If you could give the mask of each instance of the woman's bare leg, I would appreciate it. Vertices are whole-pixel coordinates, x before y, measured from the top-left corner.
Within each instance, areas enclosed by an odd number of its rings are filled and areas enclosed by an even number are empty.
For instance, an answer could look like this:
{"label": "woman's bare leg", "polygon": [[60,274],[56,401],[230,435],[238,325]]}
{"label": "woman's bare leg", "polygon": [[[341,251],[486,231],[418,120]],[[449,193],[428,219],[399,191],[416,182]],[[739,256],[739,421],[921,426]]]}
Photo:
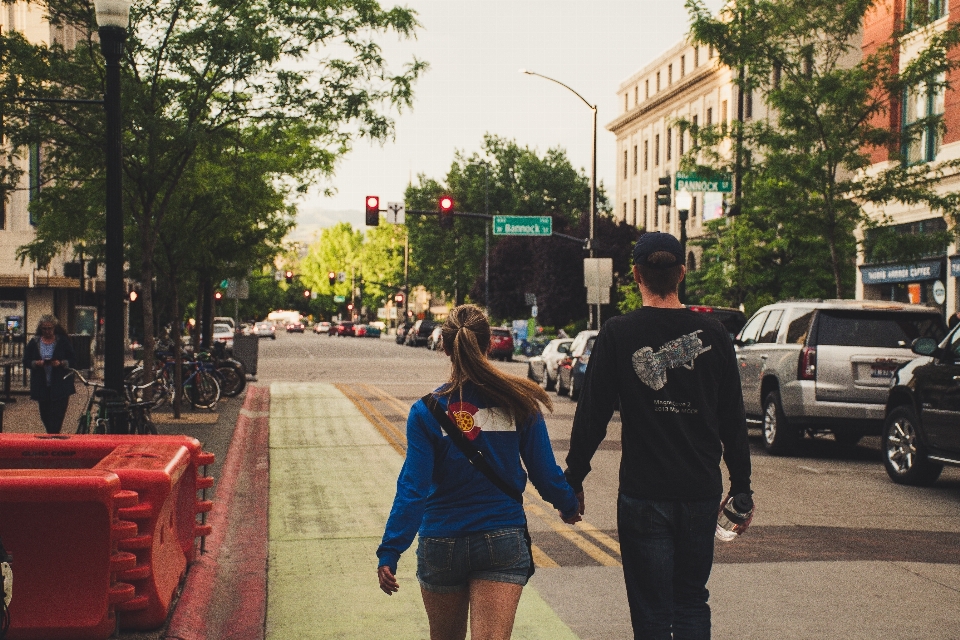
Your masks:
{"label": "woman's bare leg", "polygon": [[421,589],[422,596],[428,618],[430,630],[430,640],[465,640],[467,628],[467,616],[471,591],[465,590],[453,593],[435,593]]}
{"label": "woman's bare leg", "polygon": [[471,640],[510,640],[518,604],[523,587],[517,584],[482,580],[471,580],[469,595]]}

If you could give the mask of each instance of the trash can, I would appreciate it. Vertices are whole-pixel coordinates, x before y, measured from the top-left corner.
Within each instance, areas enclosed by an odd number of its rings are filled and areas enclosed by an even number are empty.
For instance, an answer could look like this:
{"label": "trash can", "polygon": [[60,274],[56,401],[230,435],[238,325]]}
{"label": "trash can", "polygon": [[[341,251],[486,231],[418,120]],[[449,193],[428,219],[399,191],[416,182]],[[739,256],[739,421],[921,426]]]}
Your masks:
{"label": "trash can", "polygon": [[258,352],[260,338],[256,335],[244,335],[240,333],[235,333],[233,344],[233,357],[241,362],[244,366],[248,374],[256,376],[257,372]]}
{"label": "trash can", "polygon": [[93,335],[83,334],[70,334],[69,338],[75,351],[76,359],[75,363],[71,363],[71,366],[79,370],[91,370],[93,361],[92,354]]}

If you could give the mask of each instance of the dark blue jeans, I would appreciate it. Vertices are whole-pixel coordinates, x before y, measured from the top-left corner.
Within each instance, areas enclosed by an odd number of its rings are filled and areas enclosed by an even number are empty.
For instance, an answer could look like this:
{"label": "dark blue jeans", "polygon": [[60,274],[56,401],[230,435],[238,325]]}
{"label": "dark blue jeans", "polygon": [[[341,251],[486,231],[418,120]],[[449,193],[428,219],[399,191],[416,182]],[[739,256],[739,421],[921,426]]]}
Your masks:
{"label": "dark blue jeans", "polygon": [[711,625],[707,583],[713,563],[714,540],[720,497],[691,502],[636,499],[620,494],[618,504],[618,527],[626,588],[635,638],[647,640],[705,640],[710,638]]}

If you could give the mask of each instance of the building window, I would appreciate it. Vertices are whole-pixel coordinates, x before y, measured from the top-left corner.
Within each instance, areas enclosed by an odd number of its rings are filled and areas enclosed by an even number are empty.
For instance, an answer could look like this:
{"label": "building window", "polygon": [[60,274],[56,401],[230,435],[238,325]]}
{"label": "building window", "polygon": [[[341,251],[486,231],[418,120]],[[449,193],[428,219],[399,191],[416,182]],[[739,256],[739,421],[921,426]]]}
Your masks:
{"label": "building window", "polygon": [[625,201],[623,204],[623,220],[626,221],[627,213],[627,204]]}
{"label": "building window", "polygon": [[909,30],[911,29],[923,26],[940,18],[945,15],[944,8],[945,2],[942,0],[907,0],[906,21]]}
{"label": "building window", "polygon": [[720,124],[723,125],[727,124],[728,120],[728,103],[725,99],[721,104],[721,119]]}
{"label": "building window", "polygon": [[650,83],[648,78],[646,81],[645,79],[645,99],[648,99],[650,96]]}
{"label": "building window", "polygon": [[645,140],[643,145],[644,149],[644,158],[643,167],[644,171],[649,170],[649,141]]}
{"label": "building window", "polygon": [[904,96],[903,123],[904,132],[908,138],[905,143],[903,153],[906,164],[911,165],[934,160],[942,143],[942,133],[940,125],[944,111],[944,76],[940,75],[935,83],[923,83],[917,87],[908,88]]}
{"label": "building window", "polygon": [[666,151],[665,149],[666,160],[669,161],[672,159],[672,127],[666,130]]}
{"label": "building window", "polygon": [[750,120],[753,116],[753,90],[748,90],[744,96],[744,102],[745,118]]}
{"label": "building window", "polygon": [[706,126],[712,126],[712,108],[707,108],[706,113]]}
{"label": "building window", "polygon": [[685,131],[680,130],[678,136],[678,155],[682,157],[685,152],[685,139],[686,135]]}
{"label": "building window", "polygon": [[672,75],[673,65],[671,64],[669,65],[668,66],[668,76],[667,80],[668,82],[668,86],[672,86]]}
{"label": "building window", "polygon": [[648,215],[648,196],[644,194],[643,199],[643,214],[644,228],[650,228],[649,222]]}
{"label": "building window", "polygon": [[696,270],[696,259],[694,253],[690,251],[687,258],[687,272],[691,272]]}
{"label": "building window", "polygon": [[693,196],[691,200],[691,209],[690,213],[691,217],[691,220],[695,222],[697,219],[697,197]]}
{"label": "building window", "polygon": [[661,84],[660,79],[661,75],[659,71],[656,74],[656,92],[660,91]]}
{"label": "building window", "polygon": [[670,230],[671,218],[671,209],[669,205],[666,206],[665,222],[665,226],[668,231]]}
{"label": "building window", "polygon": [[685,75],[685,56],[681,56],[680,59],[680,76],[682,79]]}
{"label": "building window", "polygon": [[659,205],[655,204],[653,208],[653,228],[658,230],[659,226]]}
{"label": "building window", "polygon": [[660,135],[656,133],[655,137],[654,152],[654,165],[659,167],[660,163]]}
{"label": "building window", "polygon": [[632,201],[632,219],[631,224],[635,226],[637,219],[637,200],[635,197]]}
{"label": "building window", "polygon": [[714,50],[713,45],[709,45],[708,48],[708,60],[709,60],[713,59],[714,55]]}
{"label": "building window", "polygon": [[626,179],[628,171],[628,152],[624,149],[623,156],[623,178]]}
{"label": "building window", "polygon": [[629,98],[628,94],[624,93],[624,108],[625,112],[629,110],[628,100]]}
{"label": "building window", "polygon": [[633,172],[636,176],[638,172],[638,166],[639,162],[638,157],[638,146],[634,144],[633,152],[634,150],[634,155]]}
{"label": "building window", "polygon": [[[41,182],[40,169],[41,171],[40,145],[36,143],[29,145],[28,172],[28,183],[29,187],[28,194],[28,201],[32,202],[38,198],[40,194]],[[32,208],[30,208],[29,217],[29,222],[32,226],[37,224]]]}
{"label": "building window", "polygon": [[780,62],[775,62],[773,68],[772,75],[773,73],[773,85],[776,90],[780,88],[782,73],[782,66]]}
{"label": "building window", "polygon": [[639,87],[635,85],[634,92],[634,101],[636,107],[639,103]]}
{"label": "building window", "polygon": [[698,68],[699,64],[699,46],[695,45],[693,49],[693,64],[694,68]]}

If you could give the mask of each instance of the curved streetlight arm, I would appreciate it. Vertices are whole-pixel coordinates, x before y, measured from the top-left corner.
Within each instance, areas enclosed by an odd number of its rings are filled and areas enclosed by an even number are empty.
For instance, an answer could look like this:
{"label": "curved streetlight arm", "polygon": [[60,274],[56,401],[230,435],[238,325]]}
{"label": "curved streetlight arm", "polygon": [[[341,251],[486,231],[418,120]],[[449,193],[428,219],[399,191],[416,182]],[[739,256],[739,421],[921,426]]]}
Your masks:
{"label": "curved streetlight arm", "polygon": [[560,85],[573,93],[585,103],[590,109],[596,111],[598,106],[591,104],[580,94],[575,90],[562,82],[550,77],[534,72],[522,68],[519,72],[529,75],[537,76]]}

